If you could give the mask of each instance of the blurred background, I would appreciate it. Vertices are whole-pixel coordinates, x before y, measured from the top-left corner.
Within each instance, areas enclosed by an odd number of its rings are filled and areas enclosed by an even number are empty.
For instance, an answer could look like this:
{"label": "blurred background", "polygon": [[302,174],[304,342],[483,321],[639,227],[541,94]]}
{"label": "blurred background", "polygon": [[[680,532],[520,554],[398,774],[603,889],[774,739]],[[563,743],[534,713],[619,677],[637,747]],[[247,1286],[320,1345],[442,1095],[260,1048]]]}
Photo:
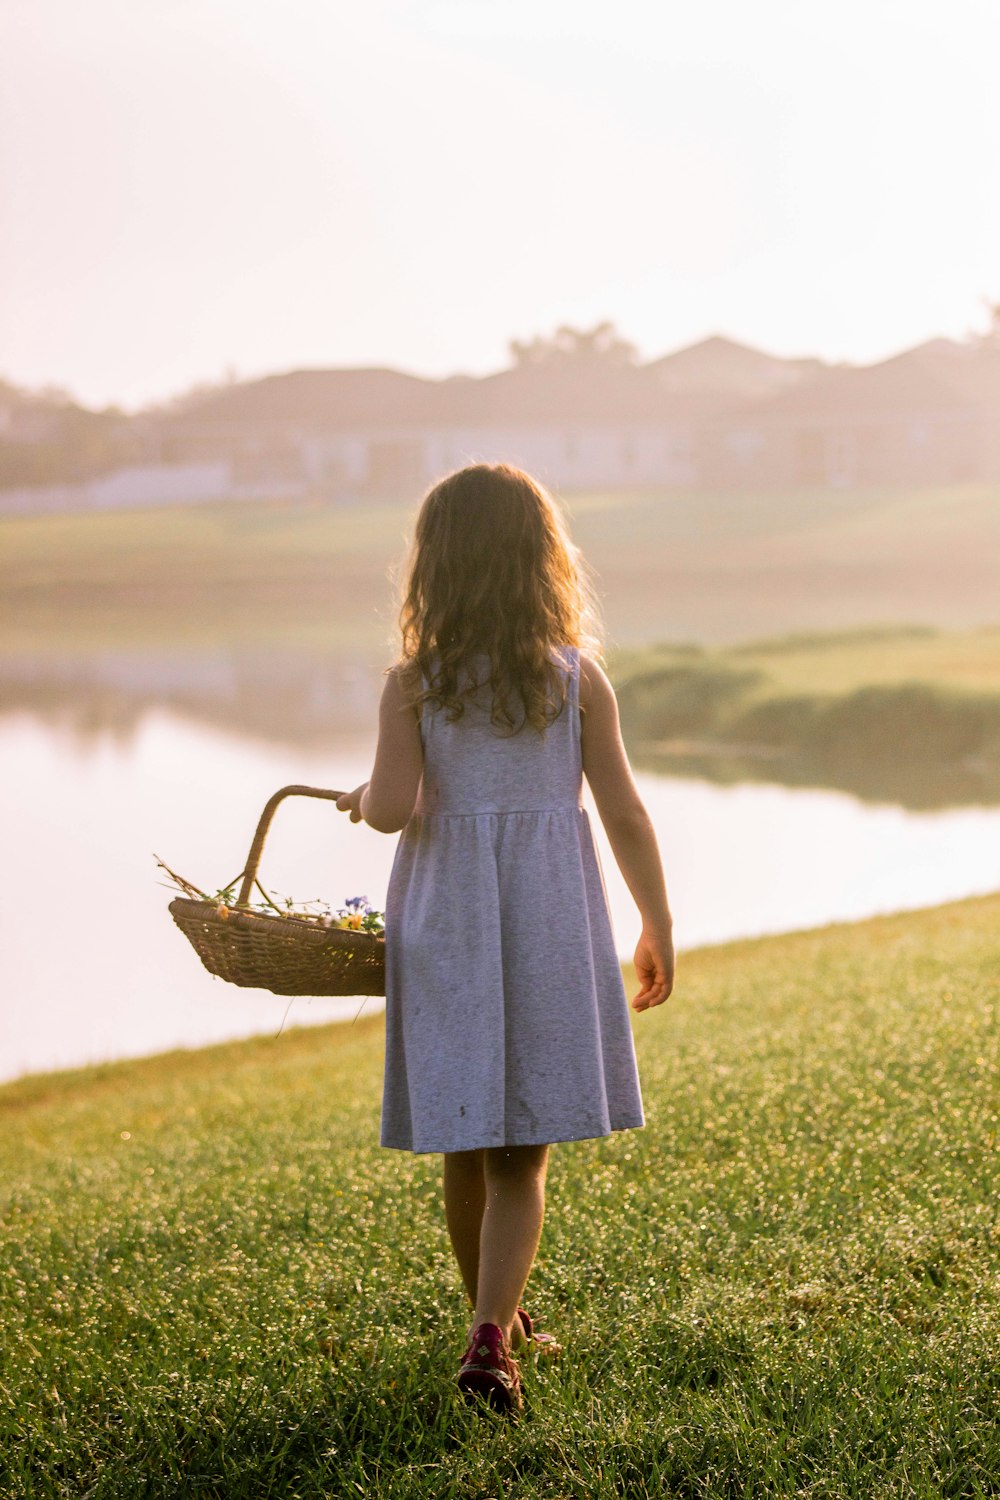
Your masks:
{"label": "blurred background", "polygon": [[[156,856],[213,893],[241,871],[263,802],[282,784],[352,787],[369,773],[381,672],[395,654],[396,587],[419,497],[442,474],[471,461],[523,465],[556,493],[597,580],[628,746],[661,840],[682,948],[936,902],[1000,886],[1000,198],[991,190],[1000,143],[994,72],[1000,18],[991,0],[916,11],[894,0],[806,8],[786,0],[600,6],[551,0],[380,0],[364,7],[273,0],[0,0],[0,834],[0,1078],[356,1014],[360,1002],[286,1001],[212,981],[172,924]],[[338,904],[361,891],[382,906],[394,842],[303,799],[282,804],[265,851],[261,879],[277,894]],[[619,947],[631,952],[638,920],[602,841]]]}

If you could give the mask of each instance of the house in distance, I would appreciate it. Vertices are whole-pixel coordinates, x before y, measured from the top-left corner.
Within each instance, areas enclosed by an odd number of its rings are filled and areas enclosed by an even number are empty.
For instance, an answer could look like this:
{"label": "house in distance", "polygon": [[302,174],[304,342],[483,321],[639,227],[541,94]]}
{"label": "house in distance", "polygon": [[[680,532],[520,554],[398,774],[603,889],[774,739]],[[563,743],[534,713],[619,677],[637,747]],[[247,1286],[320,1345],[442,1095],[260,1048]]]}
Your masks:
{"label": "house in distance", "polygon": [[784,360],[717,335],[644,365],[612,333],[594,347],[593,336],[561,329],[554,339],[518,347],[512,367],[482,378],[458,377],[434,382],[388,369],[295,371],[230,388],[163,422],[158,431],[162,461],[203,460],[228,455],[243,482],[299,477],[332,497],[413,494],[453,468],[475,461],[516,463],[557,489],[835,488],[862,485],[914,485],[1000,479],[1000,346],[987,341],[967,346],[940,339],[871,366],[831,366],[814,359]]}
{"label": "house in distance", "polygon": [[[550,337],[511,344],[511,365],[493,375],[432,380],[386,368],[295,370],[204,390],[106,425],[100,461],[92,439],[87,473],[63,472],[82,443],[66,448],[57,484],[45,453],[71,418],[79,431],[83,409],[21,413],[11,386],[0,391],[0,510],[103,508],[247,498],[314,497],[332,503],[411,499],[444,474],[467,463],[506,461],[526,468],[555,490],[832,490],[856,487],[913,487],[1000,481],[1000,328],[964,343],[938,338],[870,366],[830,365],[813,358],[785,359],[717,335],[644,364],[608,322],[587,331],[561,327]],[[5,472],[21,481],[12,489]]]}

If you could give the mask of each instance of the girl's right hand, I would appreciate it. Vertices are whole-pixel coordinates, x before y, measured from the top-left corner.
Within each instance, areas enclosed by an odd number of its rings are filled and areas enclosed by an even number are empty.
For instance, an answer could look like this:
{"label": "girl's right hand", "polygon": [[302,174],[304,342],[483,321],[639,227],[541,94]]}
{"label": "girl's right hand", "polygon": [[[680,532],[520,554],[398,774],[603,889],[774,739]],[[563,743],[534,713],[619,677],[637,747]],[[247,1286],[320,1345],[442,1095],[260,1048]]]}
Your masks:
{"label": "girl's right hand", "polygon": [[633,957],[636,973],[642,987],[631,1002],[635,1011],[642,1011],[662,1003],[667,999],[673,988],[675,961],[673,942],[670,933],[663,935],[643,930]]}
{"label": "girl's right hand", "polygon": [[335,805],[338,810],[349,813],[351,822],[356,823],[362,820],[361,803],[361,798],[368,785],[367,781],[348,793],[343,793],[337,800]]}

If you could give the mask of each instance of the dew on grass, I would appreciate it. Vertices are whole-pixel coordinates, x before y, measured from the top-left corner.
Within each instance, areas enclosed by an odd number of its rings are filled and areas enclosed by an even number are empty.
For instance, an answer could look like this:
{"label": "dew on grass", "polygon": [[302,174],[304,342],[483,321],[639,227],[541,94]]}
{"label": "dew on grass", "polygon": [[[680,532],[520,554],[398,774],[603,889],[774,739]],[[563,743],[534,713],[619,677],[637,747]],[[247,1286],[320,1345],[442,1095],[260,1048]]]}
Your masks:
{"label": "dew on grass", "polygon": [[[465,1458],[445,1461],[423,1389],[463,1332],[464,1305],[440,1220],[435,1162],[400,1165],[363,1141],[374,1125],[377,1085],[361,1113],[328,1105],[315,1088],[306,1110],[263,1077],[224,1100],[207,1087],[187,1116],[156,1098],[133,1110],[134,1147],[110,1168],[99,1136],[108,1119],[95,1104],[82,1148],[70,1118],[61,1126],[79,1159],[29,1178],[19,1166],[13,1187],[30,1211],[0,1223],[0,1252],[14,1268],[0,1295],[17,1388],[26,1397],[38,1357],[105,1462],[154,1433],[170,1453],[172,1419],[182,1409],[206,1461],[233,1452],[261,1493],[280,1489],[282,1436],[307,1426],[309,1409],[323,1412],[306,1464],[322,1494],[323,1448],[335,1448],[359,1493],[377,1493],[385,1475],[401,1476],[389,1496],[491,1492],[488,1443],[506,1443],[526,1476],[547,1474],[573,1494],[566,1452],[590,1474],[622,1475],[628,1448],[664,1478],[659,1492],[692,1492],[711,1473],[718,1492],[850,1491],[850,1458],[871,1439],[863,1401],[852,1408],[843,1391],[869,1391],[871,1371],[897,1371],[879,1399],[896,1476],[928,1473],[918,1434],[930,1431],[893,1391],[919,1391],[930,1406],[961,1370],[972,1457],[985,1455],[991,1403],[987,1356],[997,1341],[996,1218],[984,1223],[984,1190],[974,1162],[997,1113],[982,1109],[982,987],[951,953],[952,1018],[943,1024],[920,985],[901,978],[899,944],[884,974],[827,953],[824,971],[807,968],[803,938],[789,974],[762,949],[761,983],[747,987],[745,962],[732,968],[731,1000],[703,988],[681,1047],[644,1040],[640,1062],[655,1129],[553,1153],[549,1215],[533,1280],[551,1328],[572,1325],[579,1358],[571,1369],[538,1377],[531,1421],[519,1435],[471,1432]],[[648,1389],[637,1375],[635,1353],[655,1338],[674,1350]],[[83,1475],[88,1458],[69,1421],[60,1448],[65,1473]],[[68,1369],[57,1370],[48,1328],[64,1326]],[[310,1298],[333,1307],[328,1330],[311,1324]],[[815,1435],[795,1425],[807,1397],[816,1404]],[[924,1492],[960,1492],[971,1466]],[[288,1396],[261,1395],[260,1371],[271,1371]],[[325,1360],[314,1339],[342,1339],[339,1358]],[[930,1382],[909,1381],[919,1360],[935,1361]],[[873,1052],[885,1077],[878,1097],[869,1088]],[[736,1335],[752,1341],[758,1364],[747,1366]],[[241,1428],[240,1401],[263,1426]],[[41,1444],[48,1417],[27,1417]],[[23,1326],[39,1356],[16,1345]],[[151,1163],[158,1181],[134,1190]],[[823,1020],[822,1006],[839,1006],[835,1025]]]}

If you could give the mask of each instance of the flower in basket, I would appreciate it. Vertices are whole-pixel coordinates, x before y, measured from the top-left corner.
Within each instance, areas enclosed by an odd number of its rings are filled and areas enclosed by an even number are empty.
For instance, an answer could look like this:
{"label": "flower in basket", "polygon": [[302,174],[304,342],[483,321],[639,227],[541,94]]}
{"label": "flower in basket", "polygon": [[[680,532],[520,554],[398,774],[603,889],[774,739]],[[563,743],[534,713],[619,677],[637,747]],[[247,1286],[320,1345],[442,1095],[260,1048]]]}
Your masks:
{"label": "flower in basket", "polygon": [[384,914],[373,909],[365,895],[346,899],[344,905],[338,912],[334,924],[336,928],[367,932],[380,937],[384,934]]}

